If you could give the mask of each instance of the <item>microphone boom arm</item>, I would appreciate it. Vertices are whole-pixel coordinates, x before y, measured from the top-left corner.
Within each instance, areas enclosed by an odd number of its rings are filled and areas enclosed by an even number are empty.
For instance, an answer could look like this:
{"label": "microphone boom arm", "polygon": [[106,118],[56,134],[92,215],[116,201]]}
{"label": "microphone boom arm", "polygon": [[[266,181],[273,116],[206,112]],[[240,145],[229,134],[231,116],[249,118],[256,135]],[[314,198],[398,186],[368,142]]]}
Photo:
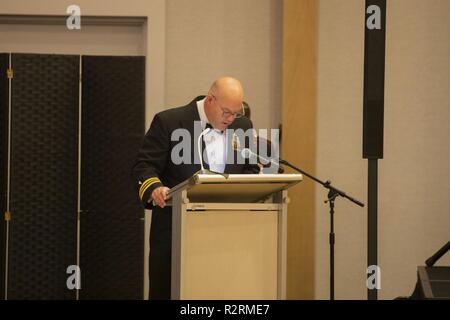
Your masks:
{"label": "microphone boom arm", "polygon": [[287,161],[280,158],[276,160],[267,158],[255,153],[247,148],[241,150],[243,156],[247,155],[248,158],[252,156],[259,160],[262,160],[267,163],[271,163],[277,166],[281,164],[285,165],[291,168],[323,186],[331,192],[333,199],[339,196],[347,199],[361,207],[365,207],[364,203],[363,203],[352,197],[348,195],[344,192],[336,188],[331,185],[331,181],[324,182],[315,177],[301,169],[293,165]]}

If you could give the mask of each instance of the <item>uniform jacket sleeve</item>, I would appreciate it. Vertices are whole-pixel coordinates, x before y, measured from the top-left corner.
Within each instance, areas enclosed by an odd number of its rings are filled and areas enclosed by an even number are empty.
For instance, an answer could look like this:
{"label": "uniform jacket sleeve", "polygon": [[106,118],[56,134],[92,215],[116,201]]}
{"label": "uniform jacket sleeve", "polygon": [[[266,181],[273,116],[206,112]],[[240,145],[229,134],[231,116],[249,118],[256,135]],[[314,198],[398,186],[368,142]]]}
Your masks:
{"label": "uniform jacket sleeve", "polygon": [[150,127],[144,138],[143,144],[138,154],[137,159],[132,169],[132,176],[135,184],[138,190],[139,197],[144,207],[151,209],[152,205],[149,201],[152,193],[157,188],[163,186],[163,184],[160,179],[160,175],[164,172],[165,167],[167,164],[170,145],[170,138],[167,127],[165,127],[160,115],[157,114],[154,118]]}

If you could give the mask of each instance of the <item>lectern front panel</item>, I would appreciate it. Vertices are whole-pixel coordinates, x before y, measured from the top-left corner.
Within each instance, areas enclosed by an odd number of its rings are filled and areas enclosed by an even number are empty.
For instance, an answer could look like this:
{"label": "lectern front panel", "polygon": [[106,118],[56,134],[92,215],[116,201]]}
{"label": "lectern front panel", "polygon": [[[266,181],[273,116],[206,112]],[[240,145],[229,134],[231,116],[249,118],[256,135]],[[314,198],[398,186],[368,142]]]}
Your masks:
{"label": "lectern front panel", "polygon": [[183,234],[181,263],[183,271],[181,277],[181,299],[277,299],[277,241],[278,211],[221,211],[187,211],[184,217],[185,229],[190,231]]}

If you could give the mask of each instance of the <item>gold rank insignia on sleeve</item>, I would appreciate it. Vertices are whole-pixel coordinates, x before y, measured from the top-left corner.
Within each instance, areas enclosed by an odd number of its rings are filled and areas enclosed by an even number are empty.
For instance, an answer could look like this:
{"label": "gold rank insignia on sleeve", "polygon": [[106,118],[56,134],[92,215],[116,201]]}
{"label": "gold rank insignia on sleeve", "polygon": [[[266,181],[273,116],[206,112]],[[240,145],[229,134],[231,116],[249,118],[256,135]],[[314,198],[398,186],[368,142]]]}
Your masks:
{"label": "gold rank insignia on sleeve", "polygon": [[160,179],[154,177],[146,180],[142,183],[141,182],[139,183],[141,186],[139,190],[139,196],[142,202],[142,200],[143,196],[147,189],[151,186],[156,183],[161,183]]}

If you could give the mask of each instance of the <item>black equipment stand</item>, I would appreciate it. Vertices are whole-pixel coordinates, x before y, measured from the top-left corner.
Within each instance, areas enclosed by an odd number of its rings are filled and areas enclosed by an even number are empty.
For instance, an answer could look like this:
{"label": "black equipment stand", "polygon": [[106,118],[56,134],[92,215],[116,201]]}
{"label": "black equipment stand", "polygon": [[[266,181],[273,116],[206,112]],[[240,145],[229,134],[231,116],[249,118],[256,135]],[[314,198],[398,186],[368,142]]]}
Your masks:
{"label": "black equipment stand", "polygon": [[255,157],[256,159],[264,164],[271,163],[276,166],[279,166],[280,164],[285,165],[291,168],[323,186],[325,188],[329,190],[328,195],[328,199],[324,202],[327,203],[328,201],[330,208],[330,232],[329,236],[330,254],[330,300],[334,300],[334,246],[335,242],[334,223],[334,207],[335,199],[339,196],[347,199],[361,207],[365,207],[363,203],[351,197],[344,192],[336,188],[331,185],[331,181],[328,180],[324,182],[315,177],[299,168],[293,165],[287,161],[280,158],[276,160],[266,158],[260,155],[253,152],[249,149],[239,150],[241,151],[245,151],[245,158]]}
{"label": "black equipment stand", "polygon": [[297,167],[285,160],[279,159],[278,162],[291,168],[323,186],[325,188],[329,190],[328,194],[328,198],[325,203],[329,202],[330,212],[330,232],[329,236],[330,254],[330,300],[334,300],[334,247],[335,243],[334,222],[334,215],[335,199],[339,196],[346,198],[360,207],[364,207],[364,204],[348,195],[344,192],[336,188],[331,185],[331,181],[328,180],[324,182],[311,175]]}

